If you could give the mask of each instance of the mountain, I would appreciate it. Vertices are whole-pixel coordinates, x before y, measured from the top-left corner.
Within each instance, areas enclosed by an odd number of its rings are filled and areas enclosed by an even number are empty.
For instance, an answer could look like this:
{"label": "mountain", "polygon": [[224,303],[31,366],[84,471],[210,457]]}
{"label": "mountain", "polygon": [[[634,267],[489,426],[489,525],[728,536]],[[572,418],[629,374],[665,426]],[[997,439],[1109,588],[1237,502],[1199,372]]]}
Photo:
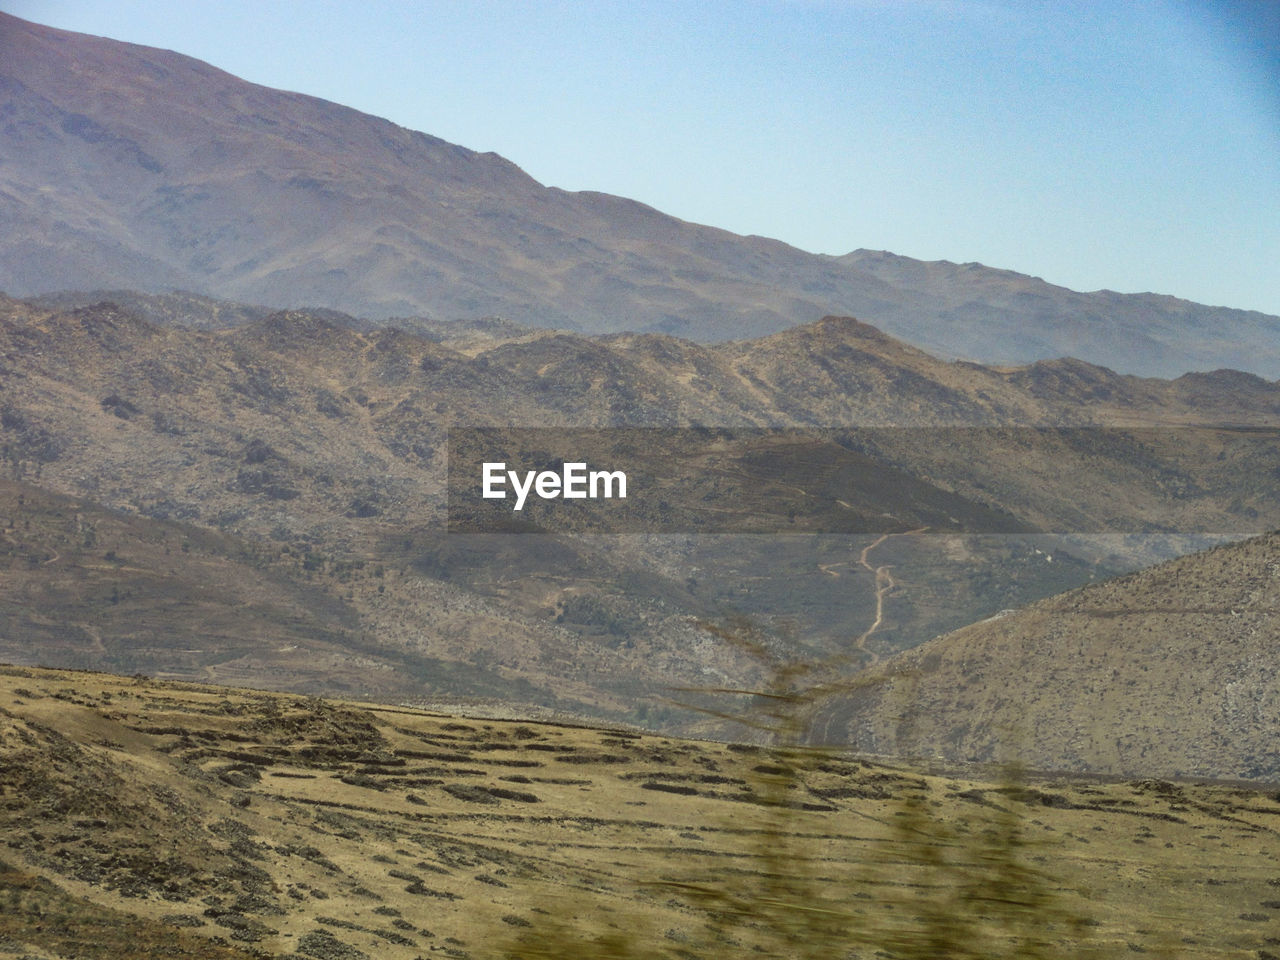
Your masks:
{"label": "mountain", "polygon": [[1185,777],[1227,776],[1280,781],[1280,755],[1276,754],[1277,668],[1273,647],[1280,630],[1280,534],[1272,534],[1182,557],[1108,582],[1093,584],[957,630],[878,665],[855,693],[830,703],[817,725],[819,737],[873,752],[937,756],[949,761],[995,761],[1014,756],[1036,768]]}
{"label": "mountain", "polygon": [[[1280,386],[1243,374],[1189,375],[1170,382],[1123,376],[1073,360],[999,369],[939,360],[854,319],[833,317],[757,340],[705,345],[656,333],[588,336],[488,322],[436,326],[431,337],[346,323],[331,312],[283,311],[225,329],[204,329],[204,318],[238,314],[233,304],[131,295],[158,323],[110,302],[67,310],[45,299],[0,301],[0,660],[421,703],[449,697],[712,731],[662,699],[674,689],[758,683],[761,664],[699,626],[738,612],[778,631],[778,651],[799,659],[841,657],[854,668],[994,614],[1202,544],[1200,534],[1252,532],[1280,525],[1272,450]],[[598,442],[630,442],[620,426],[745,428],[739,448],[722,439],[713,468],[693,471],[670,505],[637,492],[629,534],[572,529],[530,537],[448,532],[447,435],[469,427],[591,427]],[[734,483],[753,495],[738,503],[722,489]],[[676,530],[662,523],[680,510],[688,521]],[[845,527],[846,516],[881,524]]]}
{"label": "mountain", "polygon": [[1124,371],[1166,376],[1229,367],[1280,377],[1280,318],[1254,312],[1206,307],[1166,297],[1074,292],[1028,277],[971,264],[927,263],[861,250],[840,258],[809,254],[776,241],[690,224],[625,198],[544,187],[499,155],[481,154],[317,98],[255,86],[181,54],[51,29],[0,13],[0,288],[15,296],[87,289],[185,290],[276,307],[323,306],[378,320],[425,314],[440,321],[500,314],[522,324],[594,331],[661,331],[705,342],[755,337],[833,314],[854,315],[937,353],[994,363],[1020,363],[1069,355]]}

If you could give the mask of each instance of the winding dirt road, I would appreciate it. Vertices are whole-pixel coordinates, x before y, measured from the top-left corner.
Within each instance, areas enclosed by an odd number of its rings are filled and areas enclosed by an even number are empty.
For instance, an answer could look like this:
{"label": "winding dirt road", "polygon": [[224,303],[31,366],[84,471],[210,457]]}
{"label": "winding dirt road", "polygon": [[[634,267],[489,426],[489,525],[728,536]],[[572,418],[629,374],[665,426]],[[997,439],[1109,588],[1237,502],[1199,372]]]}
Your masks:
{"label": "winding dirt road", "polygon": [[881,627],[883,620],[885,595],[897,585],[890,573],[891,566],[887,565],[873,567],[869,559],[870,552],[893,536],[909,536],[923,533],[928,527],[921,527],[903,534],[885,533],[860,551],[858,563],[873,575],[876,595],[876,610],[873,622],[855,641],[854,647],[867,658],[863,666],[868,668],[880,660],[879,654],[867,648],[866,641]]}

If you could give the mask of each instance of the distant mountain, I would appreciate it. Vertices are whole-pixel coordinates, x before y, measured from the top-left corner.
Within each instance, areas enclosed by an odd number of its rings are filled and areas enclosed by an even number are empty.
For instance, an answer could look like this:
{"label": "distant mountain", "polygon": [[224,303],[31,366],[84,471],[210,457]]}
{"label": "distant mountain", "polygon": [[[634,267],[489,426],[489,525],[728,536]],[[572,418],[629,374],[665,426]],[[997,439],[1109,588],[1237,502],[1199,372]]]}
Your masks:
{"label": "distant mountain", "polygon": [[818,737],[872,752],[940,757],[950,761],[1003,762],[1014,758],[1037,769],[1168,776],[1280,780],[1276,722],[1280,701],[1275,642],[1280,633],[1280,533],[1185,556],[1113,581],[1090,585],[960,629],[882,663],[860,679],[858,691],[827,706],[817,724]]}
{"label": "distant mountain", "polygon": [[854,315],[934,352],[992,363],[1018,363],[1069,355],[1128,372],[1167,376],[1228,366],[1280,378],[1280,318],[1147,295],[1073,292],[1035,279],[974,264],[926,263],[862,250],[839,258],[809,254],[779,242],[687,223],[621,197],[543,187],[497,154],[481,154],[317,98],[259,87],[176,53],[56,30],[0,14],[0,288],[15,296],[97,288],[178,289],[276,307],[323,306],[378,320],[426,315],[436,321],[497,315],[525,324],[592,331],[662,331],[705,342],[754,337],[834,314]]}

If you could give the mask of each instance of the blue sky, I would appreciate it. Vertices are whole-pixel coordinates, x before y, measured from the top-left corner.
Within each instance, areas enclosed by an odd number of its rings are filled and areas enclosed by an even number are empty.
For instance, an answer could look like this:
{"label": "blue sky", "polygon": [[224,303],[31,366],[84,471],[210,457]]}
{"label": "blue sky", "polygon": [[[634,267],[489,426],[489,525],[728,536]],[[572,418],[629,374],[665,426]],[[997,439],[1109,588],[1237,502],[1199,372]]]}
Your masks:
{"label": "blue sky", "polygon": [[0,0],[0,8],[37,22],[185,52],[252,81],[325,97],[478,150],[495,150],[550,186],[621,193],[686,219],[784,240],[809,251],[838,254],[863,246],[918,258],[980,261],[1083,290],[1156,291],[1208,303],[1280,313],[1280,8],[1276,0],[1023,0],[737,0],[729,2],[478,0],[361,3],[222,0],[202,5],[146,0]]}

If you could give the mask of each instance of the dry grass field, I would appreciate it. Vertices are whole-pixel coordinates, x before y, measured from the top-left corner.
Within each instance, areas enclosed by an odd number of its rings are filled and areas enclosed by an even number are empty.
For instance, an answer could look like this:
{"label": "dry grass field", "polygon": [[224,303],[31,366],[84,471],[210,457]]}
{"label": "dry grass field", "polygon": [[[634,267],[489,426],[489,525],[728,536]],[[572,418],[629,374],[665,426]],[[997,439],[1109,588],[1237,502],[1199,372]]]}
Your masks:
{"label": "dry grass field", "polygon": [[0,958],[295,957],[325,959],[430,957],[1118,957],[1141,951],[1161,958],[1280,956],[1280,799],[1274,790],[1242,785],[1029,777],[1023,780],[886,765],[836,753],[777,750],[555,723],[453,717],[409,709],[97,674],[7,667],[0,680]]}

